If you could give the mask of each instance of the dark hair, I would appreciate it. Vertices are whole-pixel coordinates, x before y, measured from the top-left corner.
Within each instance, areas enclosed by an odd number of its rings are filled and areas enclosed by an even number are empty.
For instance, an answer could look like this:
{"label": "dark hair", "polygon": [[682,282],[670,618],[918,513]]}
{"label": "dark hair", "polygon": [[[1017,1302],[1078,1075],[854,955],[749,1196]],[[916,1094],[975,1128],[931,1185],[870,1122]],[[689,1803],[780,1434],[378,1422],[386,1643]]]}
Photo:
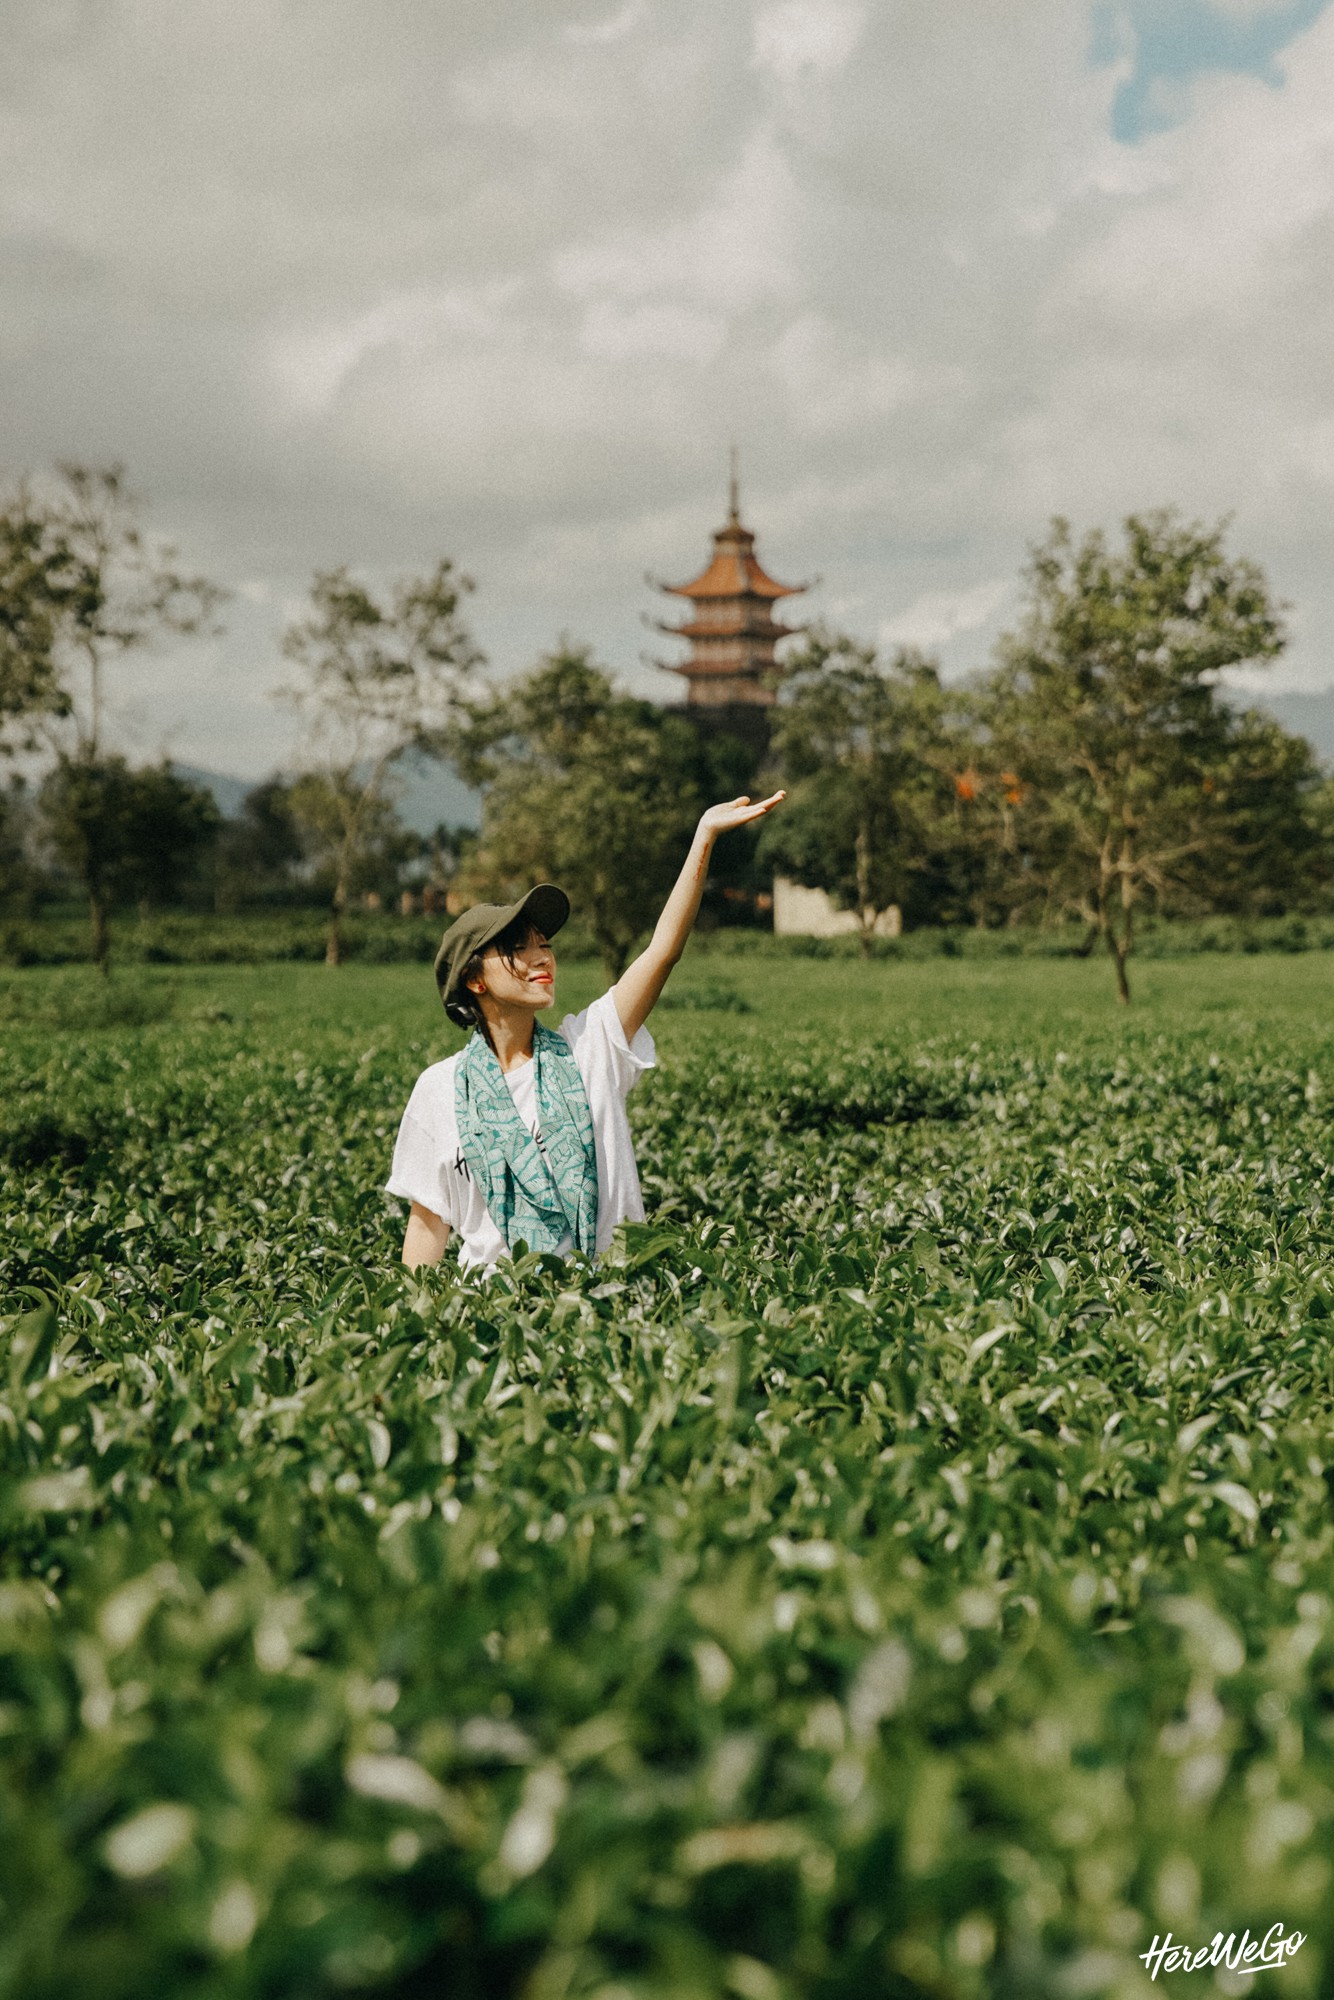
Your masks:
{"label": "dark hair", "polygon": [[454,995],[445,1004],[445,1013],[454,1024],[462,1028],[476,1028],[489,1040],[484,1017],[476,995],[469,990],[468,981],[484,977],[484,960],[487,953],[495,951],[512,970],[515,957],[533,936],[542,936],[529,918],[519,917],[467,960],[459,977]]}

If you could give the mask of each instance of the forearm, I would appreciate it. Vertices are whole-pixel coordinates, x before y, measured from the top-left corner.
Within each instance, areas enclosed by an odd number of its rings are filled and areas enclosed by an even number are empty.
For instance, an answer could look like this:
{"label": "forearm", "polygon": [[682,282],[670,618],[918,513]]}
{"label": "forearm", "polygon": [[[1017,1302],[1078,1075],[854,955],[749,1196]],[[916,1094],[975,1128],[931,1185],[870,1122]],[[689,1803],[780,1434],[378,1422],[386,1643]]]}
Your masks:
{"label": "forearm", "polygon": [[655,1004],[671,970],[681,955],[699,910],[714,843],[718,835],[752,823],[768,814],[785,797],[781,791],[753,804],[747,795],[709,808],[701,818],[685,862],[662,911],[647,948],[624,973],[613,990],[621,1023],[628,1038],[633,1039]]}
{"label": "forearm", "polygon": [[681,956],[699,910],[715,837],[707,828],[697,829],[684,865],[664,906],[647,947],[624,972],[614,989],[618,1013],[626,1036],[632,1040],[656,1003],[671,970]]}
{"label": "forearm", "polygon": [[643,956],[669,970],[681,956],[698,914],[709,869],[714,839],[706,829],[697,829],[684,864],[661,912]]}

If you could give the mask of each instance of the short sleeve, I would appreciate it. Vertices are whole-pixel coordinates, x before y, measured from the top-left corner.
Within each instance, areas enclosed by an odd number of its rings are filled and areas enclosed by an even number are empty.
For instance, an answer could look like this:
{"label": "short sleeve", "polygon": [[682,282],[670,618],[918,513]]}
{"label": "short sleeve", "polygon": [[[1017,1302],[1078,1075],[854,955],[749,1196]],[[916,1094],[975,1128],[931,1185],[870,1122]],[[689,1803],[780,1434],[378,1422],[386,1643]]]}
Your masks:
{"label": "short sleeve", "polygon": [[587,1088],[595,1077],[607,1079],[622,1098],[629,1093],[645,1072],[656,1067],[656,1047],[647,1027],[641,1025],[632,1042],[626,1037],[612,989],[583,1011],[564,1020],[559,1030],[573,1050]]}
{"label": "short sleeve", "polygon": [[409,1111],[403,1116],[394,1149],[390,1175],[385,1187],[386,1192],[406,1200],[416,1202],[455,1228],[459,1226],[454,1210],[450,1177],[446,1172],[437,1137]]}

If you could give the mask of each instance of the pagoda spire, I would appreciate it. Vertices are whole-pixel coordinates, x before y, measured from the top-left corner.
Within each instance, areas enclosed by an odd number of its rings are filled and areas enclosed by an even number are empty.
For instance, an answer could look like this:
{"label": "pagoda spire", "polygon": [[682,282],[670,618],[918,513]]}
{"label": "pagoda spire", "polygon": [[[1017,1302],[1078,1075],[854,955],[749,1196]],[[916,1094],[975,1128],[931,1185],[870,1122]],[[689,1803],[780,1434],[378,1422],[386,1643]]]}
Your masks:
{"label": "pagoda spire", "polygon": [[691,614],[679,624],[658,623],[660,631],[689,641],[689,657],[680,664],[658,663],[686,678],[688,707],[767,707],[775,702],[776,644],[804,628],[776,621],[772,609],[778,600],[805,592],[807,585],[784,585],[765,573],[754,553],[755,537],[740,518],[738,454],[734,444],[730,450],[728,516],[724,526],[713,534],[714,554],[705,569],[688,583],[658,586],[669,594],[687,599]]}

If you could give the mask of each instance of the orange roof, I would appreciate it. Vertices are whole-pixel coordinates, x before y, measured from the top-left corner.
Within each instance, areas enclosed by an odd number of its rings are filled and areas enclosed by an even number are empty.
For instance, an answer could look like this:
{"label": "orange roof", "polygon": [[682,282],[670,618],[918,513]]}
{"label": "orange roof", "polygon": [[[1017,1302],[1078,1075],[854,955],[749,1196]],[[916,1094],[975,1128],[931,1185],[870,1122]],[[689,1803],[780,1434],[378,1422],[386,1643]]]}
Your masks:
{"label": "orange roof", "polygon": [[806,586],[785,586],[765,574],[753,553],[754,535],[734,520],[714,535],[714,554],[708,566],[697,578],[681,586],[663,585],[669,593],[693,599],[726,598],[747,595],[773,600],[803,592]]}
{"label": "orange roof", "polygon": [[[689,620],[679,625],[659,624],[658,628],[668,634],[685,638],[728,640],[750,638],[762,641],[777,640],[794,634],[805,628],[787,626],[764,616],[754,622],[731,623],[722,625],[704,620]],[[793,590],[784,594],[796,594]]]}

